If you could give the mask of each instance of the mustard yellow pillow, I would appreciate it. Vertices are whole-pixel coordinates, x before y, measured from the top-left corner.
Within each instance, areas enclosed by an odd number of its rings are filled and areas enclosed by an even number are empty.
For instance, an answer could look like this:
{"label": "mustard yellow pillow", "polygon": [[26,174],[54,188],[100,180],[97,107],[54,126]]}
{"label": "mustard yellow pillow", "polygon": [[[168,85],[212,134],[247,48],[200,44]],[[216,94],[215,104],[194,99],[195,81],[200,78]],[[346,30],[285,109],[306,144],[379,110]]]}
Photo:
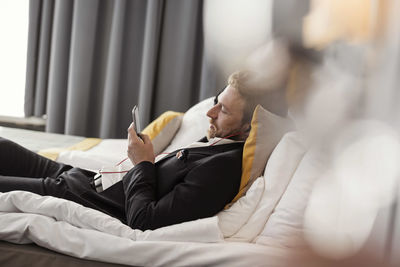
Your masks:
{"label": "mustard yellow pillow", "polygon": [[148,125],[142,132],[143,133],[149,136],[153,144],[154,152],[156,155],[162,152],[171,141],[174,137],[181,124],[183,116],[183,113],[170,111],[166,111]]}
{"label": "mustard yellow pillow", "polygon": [[258,105],[254,111],[251,123],[251,130],[248,137],[245,142],[244,146],[242,164],[242,173],[240,186],[238,194],[235,197],[232,202],[234,202],[240,198],[244,194],[254,181],[258,177],[262,175],[269,157],[274,149],[281,139],[283,135],[291,129],[292,125],[290,120],[274,114],[264,109],[262,106]]}

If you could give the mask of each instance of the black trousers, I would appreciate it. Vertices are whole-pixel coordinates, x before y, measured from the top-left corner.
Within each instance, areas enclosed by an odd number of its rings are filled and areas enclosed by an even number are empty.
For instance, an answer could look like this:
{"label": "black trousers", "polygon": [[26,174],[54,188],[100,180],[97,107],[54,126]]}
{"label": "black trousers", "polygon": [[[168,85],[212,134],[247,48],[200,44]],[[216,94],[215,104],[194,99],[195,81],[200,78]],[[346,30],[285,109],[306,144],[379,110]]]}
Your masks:
{"label": "black trousers", "polygon": [[122,182],[100,193],[97,193],[94,186],[93,179],[95,173],[87,170],[56,162],[41,156],[9,140],[0,137],[0,192],[8,192],[18,190],[27,191],[42,195],[47,195],[61,198],[73,201],[87,207],[93,208],[106,213],[125,222],[124,197],[113,194],[117,186],[122,186]]}

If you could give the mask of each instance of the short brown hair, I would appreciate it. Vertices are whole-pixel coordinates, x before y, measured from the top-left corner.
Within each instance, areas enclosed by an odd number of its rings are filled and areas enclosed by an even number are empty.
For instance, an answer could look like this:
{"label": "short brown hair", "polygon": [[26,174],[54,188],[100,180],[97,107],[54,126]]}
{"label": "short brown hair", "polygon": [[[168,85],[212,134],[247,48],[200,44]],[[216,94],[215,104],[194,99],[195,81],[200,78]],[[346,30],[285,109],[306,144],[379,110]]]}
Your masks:
{"label": "short brown hair", "polygon": [[253,72],[249,71],[238,71],[231,74],[228,79],[228,84],[236,89],[240,94],[244,98],[245,102],[244,112],[242,122],[245,123],[250,123],[252,118],[253,112],[256,106],[259,104],[271,112],[281,116],[286,116],[287,112],[287,108],[285,96],[286,81],[276,86],[266,86],[262,84],[255,82],[257,78],[257,74]]}

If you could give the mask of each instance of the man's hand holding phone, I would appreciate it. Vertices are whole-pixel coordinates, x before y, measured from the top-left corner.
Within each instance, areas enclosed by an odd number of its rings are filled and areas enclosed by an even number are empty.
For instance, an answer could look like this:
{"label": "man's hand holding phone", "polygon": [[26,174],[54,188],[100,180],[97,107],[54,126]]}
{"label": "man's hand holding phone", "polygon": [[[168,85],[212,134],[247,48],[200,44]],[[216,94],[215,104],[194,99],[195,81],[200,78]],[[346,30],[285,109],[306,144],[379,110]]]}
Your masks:
{"label": "man's hand holding phone", "polygon": [[140,131],[140,127],[139,120],[138,109],[136,105],[132,110],[133,121],[128,129],[128,149],[127,153],[130,160],[135,165],[143,161],[148,161],[154,163],[155,159],[153,147],[152,143],[150,139],[147,135],[143,134],[138,134],[138,131]]}
{"label": "man's hand holding phone", "polygon": [[135,105],[132,110],[132,118],[134,125],[134,129],[136,133],[140,133],[141,131],[139,116],[139,111],[137,105]]}

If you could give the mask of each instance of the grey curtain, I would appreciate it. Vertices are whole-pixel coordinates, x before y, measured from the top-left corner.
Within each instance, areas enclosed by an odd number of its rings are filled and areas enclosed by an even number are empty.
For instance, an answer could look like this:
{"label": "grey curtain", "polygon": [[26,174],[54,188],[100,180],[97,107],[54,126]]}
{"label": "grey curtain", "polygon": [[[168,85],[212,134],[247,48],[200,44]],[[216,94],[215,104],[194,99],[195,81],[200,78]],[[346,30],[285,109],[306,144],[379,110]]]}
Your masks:
{"label": "grey curtain", "polygon": [[107,138],[126,138],[126,130],[131,120],[131,109],[135,103],[139,105],[142,126],[146,124],[166,110],[184,111],[197,102],[215,93],[218,88],[209,89],[215,79],[207,69],[207,62],[203,57],[202,13],[203,1],[199,0],[70,0],[30,0],[30,18],[28,42],[28,56],[25,101],[25,116],[47,116],[46,131],[60,133]]}

